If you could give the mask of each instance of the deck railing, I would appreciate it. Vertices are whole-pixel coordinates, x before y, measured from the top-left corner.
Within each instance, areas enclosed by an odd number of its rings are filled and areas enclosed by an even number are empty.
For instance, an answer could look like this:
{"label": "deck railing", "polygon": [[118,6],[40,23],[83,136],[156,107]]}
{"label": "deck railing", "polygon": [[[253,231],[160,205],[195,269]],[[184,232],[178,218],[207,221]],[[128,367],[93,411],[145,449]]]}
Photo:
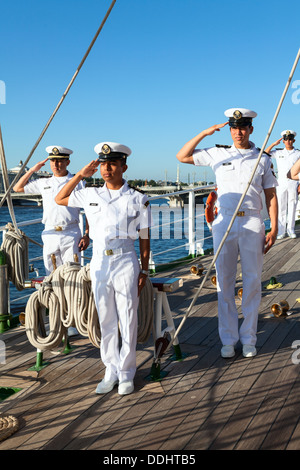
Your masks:
{"label": "deck railing", "polygon": [[[169,216],[160,223],[154,224],[151,228],[151,237],[155,232],[159,233],[165,227],[177,224],[184,224],[185,229],[184,231],[186,242],[182,244],[179,237],[177,245],[155,253],[151,252],[150,265],[149,267],[152,272],[161,265],[154,260],[161,255],[173,252],[179,250],[185,249],[188,255],[195,256],[203,253],[203,247],[206,241],[212,237],[210,232],[204,237],[204,228],[205,224],[204,209],[205,207],[203,203],[199,204],[196,203],[196,193],[207,195],[217,186],[208,184],[207,186],[194,187],[189,189],[180,190],[162,195],[150,197],[151,202],[160,199],[180,198],[180,196],[188,194],[188,204],[186,204],[183,211],[178,210],[177,213],[180,217],[176,220],[171,221]],[[19,228],[41,223],[42,219],[40,218],[17,223]],[[80,223],[81,232],[84,233],[84,211],[80,212]],[[159,205],[151,204],[153,211],[163,212],[163,208]],[[43,259],[42,255],[29,259],[29,264]],[[169,215],[175,209],[166,205],[164,213]],[[83,253],[81,263],[89,262],[90,257]],[[0,231],[4,237],[7,230],[6,225],[0,227]],[[11,303],[18,302],[23,296],[17,298],[10,301]],[[201,220],[199,225],[200,229],[196,230],[197,221]],[[37,277],[39,274],[38,270],[35,270]]]}

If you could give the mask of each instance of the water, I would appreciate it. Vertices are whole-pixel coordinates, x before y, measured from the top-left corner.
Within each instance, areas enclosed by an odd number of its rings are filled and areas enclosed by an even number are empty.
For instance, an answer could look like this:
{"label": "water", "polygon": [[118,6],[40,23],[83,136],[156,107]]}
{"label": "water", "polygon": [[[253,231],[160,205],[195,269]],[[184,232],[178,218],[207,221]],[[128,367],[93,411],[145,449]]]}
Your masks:
{"label": "water", "polygon": [[[174,261],[189,255],[188,236],[188,207],[180,208],[170,208],[164,199],[160,199],[151,202],[152,223],[151,236],[151,250],[153,254],[153,260],[156,266]],[[212,247],[212,240],[210,232],[206,224],[204,224],[204,210],[203,205],[197,205],[196,234],[196,240],[202,240],[201,245],[204,250]],[[43,208],[36,205],[14,206],[15,217],[17,222],[23,222],[28,220],[41,219],[43,212]],[[31,289],[27,290],[19,291],[10,282],[10,297],[12,302],[10,312],[20,312],[26,303],[26,299],[21,299],[16,302],[19,298],[32,293]],[[31,225],[19,228],[29,237],[42,245],[41,235],[44,225],[40,223]],[[11,219],[8,208],[3,205],[0,209],[0,226],[6,225]],[[42,248],[30,242],[29,245],[29,259],[42,256]],[[37,269],[40,276],[45,275],[43,259],[33,261],[34,269]],[[88,248],[85,252],[86,257],[91,258],[92,254],[92,248]],[[137,253],[139,253],[139,246],[138,241],[135,241]],[[30,277],[35,277],[35,273],[30,273]]]}

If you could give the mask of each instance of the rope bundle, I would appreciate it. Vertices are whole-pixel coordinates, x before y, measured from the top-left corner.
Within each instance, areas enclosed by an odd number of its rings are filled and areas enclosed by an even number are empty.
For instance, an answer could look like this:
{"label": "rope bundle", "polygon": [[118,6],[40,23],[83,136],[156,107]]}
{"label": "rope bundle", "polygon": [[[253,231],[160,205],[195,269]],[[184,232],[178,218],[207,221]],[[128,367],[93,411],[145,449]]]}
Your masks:
{"label": "rope bundle", "polygon": [[[90,270],[89,264],[81,268],[78,263],[69,262],[57,268],[44,281],[37,291],[30,296],[25,312],[25,323],[27,336],[31,344],[42,351],[54,349],[61,343],[68,327],[75,326],[80,334],[88,338],[95,347],[100,347],[101,336],[98,315],[91,287]],[[153,322],[153,288],[149,278],[141,293],[138,311],[138,342],[143,343],[147,341],[152,330]],[[46,331],[46,327],[42,313],[42,308],[47,308],[49,312],[49,320],[48,335]]]}
{"label": "rope bundle", "polygon": [[95,305],[94,298],[91,286],[90,269],[90,264],[86,264],[78,273],[77,278],[77,289],[74,291],[77,308],[74,313],[76,327],[80,334],[89,338],[89,339],[94,346],[99,347],[101,336],[97,310]]}
{"label": "rope bundle", "polygon": [[2,441],[8,438],[9,437],[18,430],[19,426],[19,422],[17,418],[15,416],[9,415],[1,415],[0,418],[0,441]]}
{"label": "rope bundle", "polygon": [[62,307],[61,314],[61,320],[65,327],[75,326],[80,334],[89,338],[91,342],[94,346],[99,347],[101,337],[98,316],[91,287],[90,268],[89,264],[82,268],[76,263],[69,262],[60,267],[53,272],[52,283],[53,290],[59,299]]}
{"label": "rope bundle", "polygon": [[[61,307],[58,296],[54,292],[50,281],[51,275],[46,278],[40,288],[30,296],[25,309],[25,318],[26,332],[28,339],[33,346],[42,351],[54,349],[61,344],[62,340],[66,333],[66,329],[61,320]],[[48,335],[46,331],[44,311],[48,308],[49,317]]]}
{"label": "rope bundle", "polygon": [[16,288],[20,291],[24,289],[24,283],[27,278],[28,280],[29,272],[29,264],[28,247],[29,241],[27,236],[21,231],[17,232],[11,223],[8,223],[6,227],[8,230],[4,238],[1,248],[5,253],[7,258],[8,272],[9,280],[14,284]]}

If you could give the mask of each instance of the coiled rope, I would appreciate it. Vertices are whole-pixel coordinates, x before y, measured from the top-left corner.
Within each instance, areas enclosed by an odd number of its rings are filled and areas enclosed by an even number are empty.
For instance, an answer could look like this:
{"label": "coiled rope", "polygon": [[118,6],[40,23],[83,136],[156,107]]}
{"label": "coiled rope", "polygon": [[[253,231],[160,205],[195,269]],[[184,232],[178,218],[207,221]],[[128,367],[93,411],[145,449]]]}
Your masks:
{"label": "coiled rope", "polygon": [[[25,309],[25,317],[26,333],[29,341],[34,347],[43,351],[53,349],[60,345],[67,331],[61,320],[61,308],[59,300],[53,291],[51,283],[51,275],[44,279],[44,281],[37,291],[36,291],[30,296]],[[48,333],[46,332],[45,317],[45,309],[48,309]]]}
{"label": "coiled rope", "polygon": [[19,423],[18,419],[14,416],[10,415],[1,415],[0,418],[0,442],[6,439],[16,432],[17,431],[19,427]]}
{"label": "coiled rope", "polygon": [[[50,274],[30,297],[25,310],[25,326],[28,339],[33,346],[42,351],[54,349],[60,344],[67,331],[68,327],[72,326],[76,327],[79,333],[88,338],[95,347],[100,347],[101,335],[97,311],[91,287],[90,270],[89,264],[81,268],[78,263],[69,262],[59,267]],[[153,301],[153,287],[151,282],[148,278],[146,284],[141,292],[138,311],[138,343],[146,343],[153,329]],[[49,312],[49,323],[46,327],[45,316],[41,312],[46,308]]]}
{"label": "coiled rope", "polygon": [[29,276],[29,259],[28,248],[29,240],[25,233],[20,230],[16,230],[11,223],[8,223],[6,227],[8,230],[5,235],[1,248],[6,254],[8,269],[8,278],[15,286],[20,291],[24,289],[24,282]]}

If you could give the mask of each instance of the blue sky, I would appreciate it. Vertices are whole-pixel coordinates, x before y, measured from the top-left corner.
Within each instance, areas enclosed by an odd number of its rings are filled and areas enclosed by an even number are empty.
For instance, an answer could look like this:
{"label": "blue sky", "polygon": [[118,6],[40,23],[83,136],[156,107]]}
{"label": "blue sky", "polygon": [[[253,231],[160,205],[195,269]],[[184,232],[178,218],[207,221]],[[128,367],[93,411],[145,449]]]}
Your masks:
{"label": "blue sky", "polygon": [[[45,147],[49,145],[62,145],[74,149],[70,171],[75,172],[95,157],[94,145],[102,141],[117,141],[129,146],[133,152],[128,161],[127,178],[168,179],[175,180],[178,166],[176,154],[185,142],[209,126],[227,121],[223,112],[230,107],[243,107],[255,110],[259,114],[254,121],[253,140],[258,147],[262,147],[299,48],[299,0],[292,0],[288,3],[276,0],[229,1],[213,0],[206,2],[199,0],[117,0],[108,20],[69,93],[30,161],[29,167],[46,157]],[[0,45],[0,79],[5,85],[5,105],[0,93],[0,119],[8,167],[12,167],[26,159],[79,64],[112,1],[110,0],[13,0],[1,3]],[[300,135],[300,65],[299,63],[269,142],[274,142],[285,128],[293,128]],[[180,164],[180,173],[182,181],[212,179],[211,170]],[[203,142],[203,147],[231,143],[228,127]]]}

